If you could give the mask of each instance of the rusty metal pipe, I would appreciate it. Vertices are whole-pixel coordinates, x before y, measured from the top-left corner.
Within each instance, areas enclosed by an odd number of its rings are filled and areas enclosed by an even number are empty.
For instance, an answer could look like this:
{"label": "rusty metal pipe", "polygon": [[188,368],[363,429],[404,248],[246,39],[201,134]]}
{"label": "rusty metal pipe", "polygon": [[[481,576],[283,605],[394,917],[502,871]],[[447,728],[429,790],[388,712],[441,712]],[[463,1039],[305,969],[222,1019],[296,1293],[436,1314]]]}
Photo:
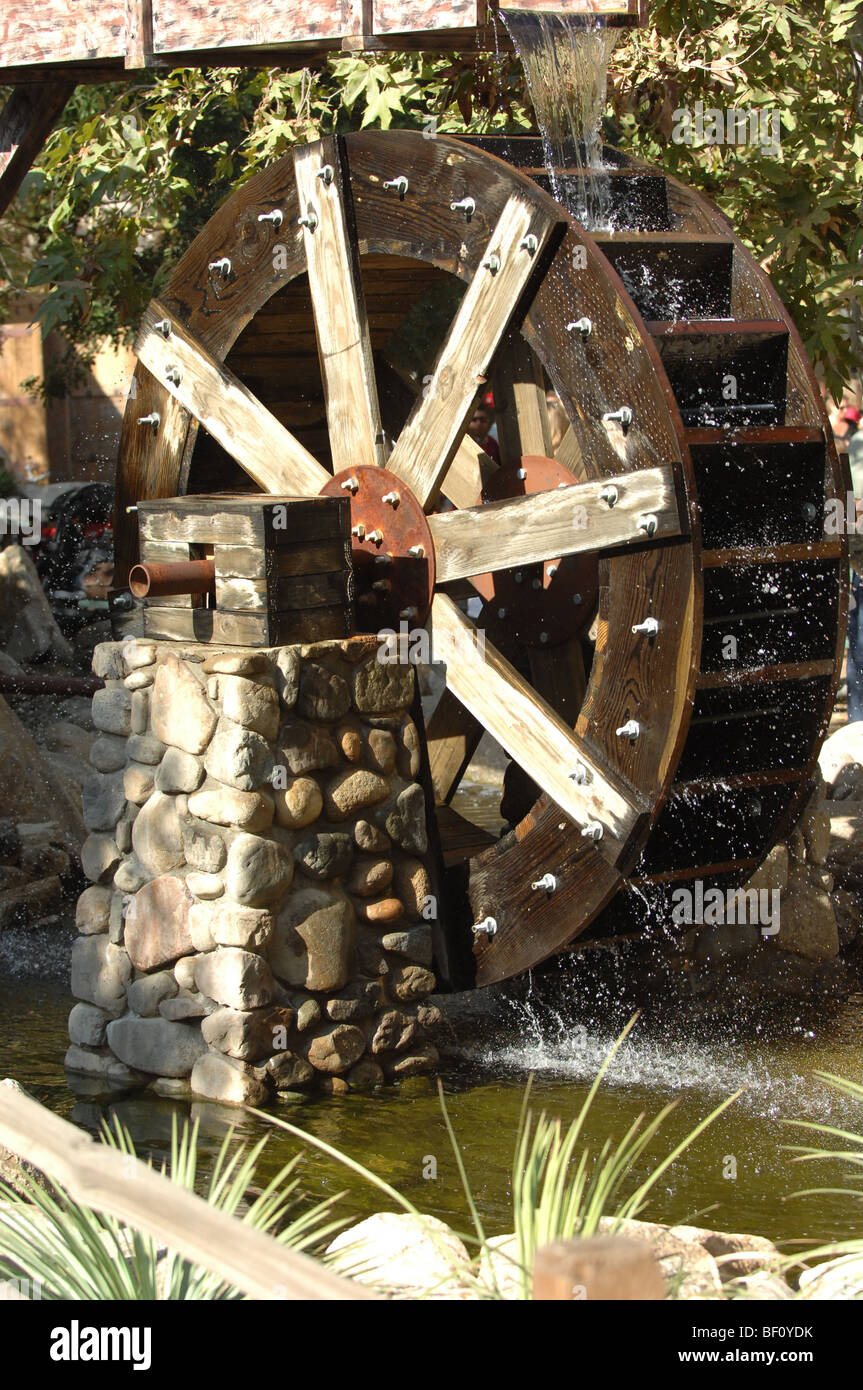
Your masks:
{"label": "rusty metal pipe", "polygon": [[64,696],[73,695],[91,696],[98,690],[104,687],[104,681],[94,676],[57,675],[53,674],[40,675],[28,672],[17,674],[0,672],[0,694],[21,695],[40,695],[51,694]]}
{"label": "rusty metal pipe", "polygon": [[129,587],[135,598],[160,597],[183,594],[200,594],[215,591],[215,568],[213,559],[199,559],[187,561],[138,563],[129,571]]}

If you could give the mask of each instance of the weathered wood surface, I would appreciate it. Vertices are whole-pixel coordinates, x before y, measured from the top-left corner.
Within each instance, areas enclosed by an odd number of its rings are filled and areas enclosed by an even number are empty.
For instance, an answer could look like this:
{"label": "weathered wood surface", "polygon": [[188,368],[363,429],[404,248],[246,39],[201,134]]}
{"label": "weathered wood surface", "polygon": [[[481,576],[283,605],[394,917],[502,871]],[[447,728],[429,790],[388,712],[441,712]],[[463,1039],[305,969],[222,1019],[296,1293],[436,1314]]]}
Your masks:
{"label": "weathered wood surface", "polygon": [[503,463],[514,464],[523,455],[551,456],[551,438],[544,377],[541,364],[519,333],[509,335],[496,356],[492,373],[492,381],[500,454]]}
{"label": "weathered wood surface", "polygon": [[[614,478],[485,504],[478,507],[430,515],[429,524],[435,543],[438,582],[442,582],[581,552],[602,550],[677,535],[681,530],[673,470],[667,466],[619,475]],[[619,497],[612,507],[599,494],[610,485],[617,487]],[[656,529],[650,534],[638,527],[639,520],[648,515],[656,517]]]}
{"label": "weathered wood surface", "polygon": [[[581,830],[597,821],[602,827],[602,838],[597,842],[600,853],[615,863],[626,849],[629,837],[645,809],[635,797],[629,798],[606,777],[602,769],[564,723],[487,640],[481,653],[476,644],[477,631],[449,598],[438,593],[432,605],[433,632],[452,644],[446,672],[447,686],[534,781]],[[585,769],[588,778],[582,785],[573,778],[580,765]]]}
{"label": "weathered wood surface", "polygon": [[[463,298],[435,364],[430,382],[398,439],[387,466],[409,485],[423,505],[434,499],[463,437],[477,390],[485,378],[495,350],[522,297],[554,224],[554,215],[514,193],[508,201],[488,243],[484,255]],[[533,237],[534,250],[527,249],[526,239]]]}
{"label": "weathered wood surface", "polygon": [[48,134],[63,110],[74,88],[74,82],[58,80],[13,90],[0,115],[0,216],[7,209],[15,196]]}
{"label": "weathered wood surface", "polygon": [[144,607],[144,635],[161,638],[254,647],[286,645],[292,643],[345,638],[354,634],[344,603],[333,607],[318,607],[310,610],[274,614],[197,608],[183,609],[159,605]]}
{"label": "weathered wood surface", "polygon": [[[150,301],[134,346],[140,361],[222,446],[262,489],[274,493],[317,494],[330,476],[289,431],[282,426],[229,369],[216,359],[158,300]],[[167,339],[154,326],[166,318],[172,325]],[[179,369],[179,379],[168,379],[172,368]]]}
{"label": "weathered wood surface", "polygon": [[80,0],[71,8],[68,0],[40,0],[37,6],[30,0],[5,0],[0,12],[0,79],[6,66],[78,62],[96,58],[121,57],[125,49],[126,8],[124,0]]}
{"label": "weathered wood surface", "polygon": [[152,61],[153,45],[153,15],[152,8],[153,0],[126,0],[126,23],[124,68],[135,70],[145,68]]}
{"label": "weathered wood surface", "polygon": [[364,1300],[375,1297],[364,1287],[339,1277],[309,1257],[284,1249],[274,1239],[209,1206],[202,1198],[182,1188],[140,1160],[93,1140],[90,1136],[11,1087],[0,1087],[0,1143],[28,1160],[66,1190],[74,1200],[94,1210],[113,1217],[155,1238],[159,1244],[202,1266],[254,1298],[266,1300]]}
{"label": "weathered wood surface", "polygon": [[457,698],[448,687],[443,692],[426,726],[426,734],[431,778],[437,806],[447,803],[457,789],[485,731],[483,725]]}
{"label": "weathered wood surface", "polygon": [[[384,465],[386,456],[368,326],[359,273],[358,253],[350,205],[349,185],[343,176],[340,147],[333,138],[295,150],[294,159],[299,208],[315,224],[303,226],[303,236],[319,355],[323,374],[328,429],[334,473],[356,465]],[[328,168],[329,182],[319,175]]]}

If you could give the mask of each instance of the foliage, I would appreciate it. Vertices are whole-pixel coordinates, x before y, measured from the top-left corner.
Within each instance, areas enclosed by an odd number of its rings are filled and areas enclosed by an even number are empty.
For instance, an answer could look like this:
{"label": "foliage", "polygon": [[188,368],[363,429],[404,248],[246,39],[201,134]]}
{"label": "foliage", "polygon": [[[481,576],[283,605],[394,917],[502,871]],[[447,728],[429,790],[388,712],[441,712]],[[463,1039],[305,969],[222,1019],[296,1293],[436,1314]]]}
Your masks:
{"label": "foliage", "polygon": [[[44,1188],[24,1171],[17,1181],[27,1201],[22,1203],[19,1194],[0,1182],[0,1198],[9,1204],[0,1215],[0,1277],[22,1277],[41,1281],[41,1297],[46,1300],[237,1300],[246,1296],[207,1270],[188,1261],[174,1251],[162,1251],[153,1238],[73,1200],[59,1187]],[[280,1244],[295,1251],[321,1248],[346,1221],[331,1219],[336,1197],[292,1211],[299,1206],[298,1182],[292,1175],[299,1159],[290,1160],[250,1202],[248,1190],[267,1140],[250,1147],[232,1147],[233,1133],[228,1132],[218,1152],[204,1197],[211,1207],[238,1218],[253,1229],[273,1236]],[[197,1124],[178,1133],[175,1117],[168,1171],[171,1181],[186,1190],[194,1192],[198,1167]],[[124,1155],[135,1155],[129,1134],[116,1122],[114,1132],[105,1127],[103,1140]]]}
{"label": "foliage", "polygon": [[[815,1133],[826,1140],[828,1145],[789,1145],[785,1148],[797,1156],[792,1161],[799,1163],[841,1162],[852,1166],[851,1182],[860,1182],[863,1168],[863,1134],[814,1121],[786,1120],[787,1125]],[[851,1238],[806,1251],[807,1259],[834,1258],[846,1259],[863,1255],[863,1238]],[[863,1084],[826,1072],[816,1071],[815,1076],[836,1091],[863,1106]],[[863,1201],[863,1191],[845,1185],[840,1188],[812,1188],[798,1192],[793,1196],[837,1195]],[[836,1148],[837,1142],[851,1147]],[[863,1287],[857,1296],[863,1297]]]}
{"label": "foliage", "polygon": [[[137,78],[128,84],[78,88],[25,184],[24,195],[0,224],[0,315],[9,315],[23,288],[37,293],[42,330],[61,328],[73,351],[57,358],[45,394],[62,394],[85,369],[100,338],[129,342],[146,301],[159,290],[196,231],[235,186],[298,143],[325,133],[361,127],[436,129],[441,132],[526,131],[535,125],[519,63],[505,53],[478,59],[424,54],[333,55],[319,70],[185,70]],[[609,136],[713,197],[769,270],[833,387],[863,365],[860,188],[863,165],[863,0],[655,0],[649,27],[618,44],[611,67]],[[766,106],[782,113],[781,157],[775,158],[751,146],[692,147],[673,143],[672,112],[700,100],[707,106]]]}

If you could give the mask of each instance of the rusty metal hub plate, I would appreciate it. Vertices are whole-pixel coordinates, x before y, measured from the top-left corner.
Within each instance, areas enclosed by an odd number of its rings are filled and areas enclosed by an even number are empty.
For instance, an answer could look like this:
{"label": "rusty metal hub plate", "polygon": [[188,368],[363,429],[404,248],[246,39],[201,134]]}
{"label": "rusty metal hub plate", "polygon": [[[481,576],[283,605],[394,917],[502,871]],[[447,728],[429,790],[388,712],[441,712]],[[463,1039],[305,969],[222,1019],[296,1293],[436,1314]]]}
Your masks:
{"label": "rusty metal hub plate", "polygon": [[[595,608],[598,590],[598,562],[595,555],[586,553],[474,576],[471,581],[486,602],[483,618],[493,630],[502,624],[516,641],[527,647],[559,645],[588,625]],[[518,465],[504,467],[489,475],[478,503],[483,503],[543,492],[578,483],[571,472],[555,460],[539,455],[524,455]]]}
{"label": "rusty metal hub plate", "polygon": [[387,627],[398,631],[401,622],[407,621],[410,628],[424,626],[430,609],[435,584],[435,557],[432,537],[421,505],[403,481],[385,468],[364,465],[338,472],[322,489],[320,494],[351,499],[352,553],[355,577],[357,631],[377,632]]}

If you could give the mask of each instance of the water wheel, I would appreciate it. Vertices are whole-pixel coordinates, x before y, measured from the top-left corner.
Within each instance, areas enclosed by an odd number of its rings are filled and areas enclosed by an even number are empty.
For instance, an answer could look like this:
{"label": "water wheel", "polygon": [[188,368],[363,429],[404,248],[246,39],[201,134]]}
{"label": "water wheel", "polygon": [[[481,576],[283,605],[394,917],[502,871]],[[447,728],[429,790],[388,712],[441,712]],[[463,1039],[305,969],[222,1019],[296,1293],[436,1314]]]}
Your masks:
{"label": "water wheel", "polygon": [[[846,493],[819,393],[796,332],[768,281],[718,211],[671,179],[615,154],[605,186],[612,232],[589,235],[550,194],[536,141],[514,141],[504,163],[494,143],[366,131],[308,146],[247,181],[204,228],[145,317],[120,447],[116,534],[120,580],[136,557],[135,519],[125,509],[140,498],[253,487],[294,496],[336,491],[351,498],[359,628],[431,625],[437,640],[450,637],[445,692],[425,731],[449,889],[445,920],[458,979],[460,943],[472,943],[478,984],[507,978],[570,946],[580,935],[648,928],[676,885],[699,878],[716,887],[742,884],[802,808],[835,693],[843,641],[846,563],[844,537],[823,535],[824,499]],[[470,825],[449,805],[485,729],[513,759],[504,803],[511,830],[498,840]],[[499,467],[465,431],[478,390],[493,388],[500,425]],[[553,450],[545,391],[555,390],[570,426]],[[470,593],[484,602],[475,624],[458,602]]]}

